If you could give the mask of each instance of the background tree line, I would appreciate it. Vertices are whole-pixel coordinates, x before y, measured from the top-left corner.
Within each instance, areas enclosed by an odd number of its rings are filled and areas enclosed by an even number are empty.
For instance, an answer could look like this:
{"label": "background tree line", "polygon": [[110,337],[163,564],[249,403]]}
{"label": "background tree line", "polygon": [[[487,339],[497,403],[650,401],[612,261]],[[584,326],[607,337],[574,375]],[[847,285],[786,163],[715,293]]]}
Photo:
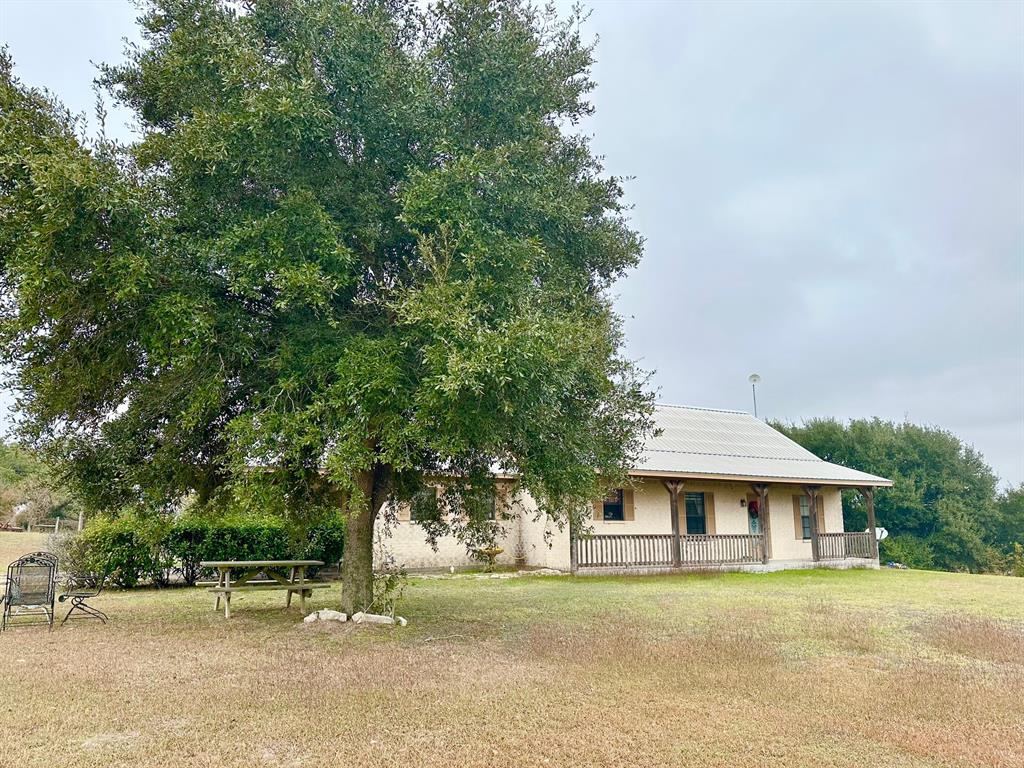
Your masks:
{"label": "background tree line", "polygon": [[[875,499],[878,524],[888,529],[890,536],[881,545],[879,557],[919,568],[977,572],[1008,572],[1021,568],[1024,548],[1024,484],[999,492],[997,477],[979,452],[949,431],[936,427],[869,419],[854,420],[846,423],[830,418],[818,418],[799,425],[774,422],[773,426],[823,459],[892,479],[894,487],[878,489]],[[863,499],[853,491],[842,494],[846,530],[862,530],[867,526]]]}

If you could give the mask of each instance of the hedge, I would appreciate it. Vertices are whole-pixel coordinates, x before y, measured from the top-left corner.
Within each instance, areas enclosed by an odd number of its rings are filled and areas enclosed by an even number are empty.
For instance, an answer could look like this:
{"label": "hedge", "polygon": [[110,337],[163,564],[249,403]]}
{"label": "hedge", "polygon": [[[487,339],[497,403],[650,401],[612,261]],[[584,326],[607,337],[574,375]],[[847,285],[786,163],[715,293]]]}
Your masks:
{"label": "hedge", "polygon": [[344,541],[344,522],[339,518],[328,519],[301,530],[276,518],[256,518],[246,517],[212,520],[197,516],[186,516],[172,520],[159,516],[147,516],[131,513],[114,518],[96,518],[81,533],[66,541],[58,554],[65,568],[78,571],[108,571],[115,585],[130,588],[147,581],[161,587],[170,581],[174,573],[178,573],[186,584],[193,586],[201,574],[200,562],[206,560],[246,560],[315,559],[334,564],[341,559]]}

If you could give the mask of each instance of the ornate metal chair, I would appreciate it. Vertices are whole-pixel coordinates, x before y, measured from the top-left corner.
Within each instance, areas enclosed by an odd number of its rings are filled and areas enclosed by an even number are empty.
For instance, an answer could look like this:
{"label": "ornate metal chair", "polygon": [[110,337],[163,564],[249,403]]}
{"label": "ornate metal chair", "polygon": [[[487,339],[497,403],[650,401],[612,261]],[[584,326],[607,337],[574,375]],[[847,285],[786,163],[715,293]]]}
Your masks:
{"label": "ornate metal chair", "polygon": [[59,596],[58,601],[62,603],[70,600],[71,606],[61,622],[60,627],[68,620],[75,611],[82,613],[85,617],[98,619],[105,624],[109,617],[103,612],[87,604],[87,600],[97,597],[102,591],[109,573],[109,568],[105,568],[103,572],[95,573],[68,574],[65,578],[65,592]]}
{"label": "ornate metal chair", "polygon": [[57,559],[54,555],[44,552],[36,552],[24,556],[8,565],[5,593],[3,597],[3,612],[0,621],[0,631],[4,631],[10,621],[14,616],[24,612],[33,613],[45,613],[50,631],[53,628]]}

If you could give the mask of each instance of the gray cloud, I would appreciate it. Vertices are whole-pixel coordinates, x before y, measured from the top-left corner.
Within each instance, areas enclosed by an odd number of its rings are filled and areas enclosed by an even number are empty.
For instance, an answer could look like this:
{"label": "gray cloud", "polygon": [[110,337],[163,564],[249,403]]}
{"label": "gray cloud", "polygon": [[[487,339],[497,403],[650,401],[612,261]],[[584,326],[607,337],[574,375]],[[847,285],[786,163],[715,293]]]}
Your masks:
{"label": "gray cloud", "polygon": [[[620,311],[628,317],[629,352],[657,371],[656,382],[666,401],[749,409],[748,372],[762,374],[759,399],[763,415],[793,420],[815,416],[908,418],[952,429],[982,451],[1005,481],[1024,482],[1024,7],[1018,3],[595,3],[584,33],[599,35],[595,116],[584,125],[613,173],[636,176],[627,187],[635,224],[649,242],[644,263],[618,286]],[[90,61],[117,60],[123,35],[135,38],[132,7],[97,2],[61,5],[59,15],[43,4],[0,3],[0,26],[27,82],[50,85],[75,110],[91,110]]]}
{"label": "gray cloud", "polygon": [[1019,4],[596,3],[586,30],[599,34],[595,117],[586,125],[612,172],[637,176],[627,185],[636,224],[649,241],[644,263],[619,286],[618,308],[626,315],[630,351],[653,369],[665,401],[750,409],[748,372],[763,376],[759,396],[763,415],[794,420],[820,415],[900,417],[950,428],[980,449],[1007,482],[1024,481],[1024,278],[1022,274],[1024,135],[1024,12]]}

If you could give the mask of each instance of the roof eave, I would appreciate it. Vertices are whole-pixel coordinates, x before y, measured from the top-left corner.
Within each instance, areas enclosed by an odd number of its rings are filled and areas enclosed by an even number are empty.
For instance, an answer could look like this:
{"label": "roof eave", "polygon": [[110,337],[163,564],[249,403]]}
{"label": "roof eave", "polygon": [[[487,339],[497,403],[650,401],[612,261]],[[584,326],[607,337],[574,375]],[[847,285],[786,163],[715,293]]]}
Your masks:
{"label": "roof eave", "polygon": [[892,481],[884,478],[868,476],[862,480],[842,479],[833,479],[755,475],[727,474],[650,470],[636,469],[629,471],[629,475],[635,477],[657,477],[741,482],[754,482],[774,484],[825,485],[839,487],[851,488],[864,487],[892,487]]}

